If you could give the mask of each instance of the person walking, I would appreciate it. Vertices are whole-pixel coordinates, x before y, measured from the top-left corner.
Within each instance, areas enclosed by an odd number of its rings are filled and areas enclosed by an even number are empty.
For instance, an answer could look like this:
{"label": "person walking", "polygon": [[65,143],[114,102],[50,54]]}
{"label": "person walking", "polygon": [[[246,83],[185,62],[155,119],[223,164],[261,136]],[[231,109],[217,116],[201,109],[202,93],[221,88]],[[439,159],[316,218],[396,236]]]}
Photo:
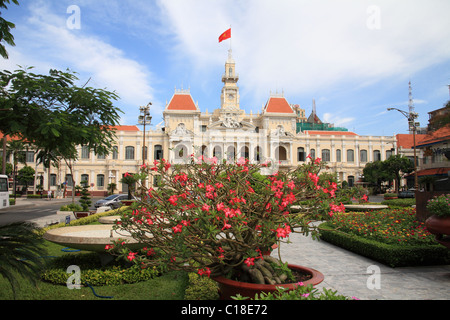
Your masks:
{"label": "person walking", "polygon": [[51,200],[52,196],[52,191],[50,190],[48,190],[48,200]]}

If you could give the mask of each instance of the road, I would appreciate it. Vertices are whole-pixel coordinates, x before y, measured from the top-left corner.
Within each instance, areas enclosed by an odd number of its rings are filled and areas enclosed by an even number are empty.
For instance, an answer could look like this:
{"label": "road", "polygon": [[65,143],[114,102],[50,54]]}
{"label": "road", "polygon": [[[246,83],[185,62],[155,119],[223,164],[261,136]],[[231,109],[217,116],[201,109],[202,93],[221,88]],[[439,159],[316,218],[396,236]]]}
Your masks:
{"label": "road", "polygon": [[[66,216],[67,215],[57,215],[57,211],[64,205],[72,202],[72,198],[66,198],[64,199],[55,199],[51,200],[43,199],[17,199],[17,204],[6,209],[0,210],[0,225],[4,225],[13,223],[26,221],[37,222],[41,225],[50,224],[64,221]],[[99,199],[92,198],[91,200],[93,204]]]}

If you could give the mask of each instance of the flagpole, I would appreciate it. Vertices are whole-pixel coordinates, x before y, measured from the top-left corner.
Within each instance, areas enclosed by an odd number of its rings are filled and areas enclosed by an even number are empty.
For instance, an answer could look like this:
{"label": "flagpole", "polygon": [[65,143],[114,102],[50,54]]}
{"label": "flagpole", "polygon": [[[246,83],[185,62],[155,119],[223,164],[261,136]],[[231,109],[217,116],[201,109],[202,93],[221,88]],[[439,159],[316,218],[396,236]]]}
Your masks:
{"label": "flagpole", "polygon": [[[232,37],[230,36],[230,52],[232,49]],[[230,25],[230,34],[231,36],[231,23]]]}

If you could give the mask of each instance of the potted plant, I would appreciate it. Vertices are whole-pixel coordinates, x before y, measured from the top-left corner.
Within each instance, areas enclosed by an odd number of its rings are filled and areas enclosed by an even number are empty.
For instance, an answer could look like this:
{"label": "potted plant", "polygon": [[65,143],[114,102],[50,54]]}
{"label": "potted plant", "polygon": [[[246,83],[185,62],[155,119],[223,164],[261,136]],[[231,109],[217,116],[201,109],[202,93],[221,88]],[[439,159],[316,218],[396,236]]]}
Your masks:
{"label": "potted plant", "polygon": [[428,211],[431,215],[425,222],[426,227],[430,233],[434,234],[436,241],[450,249],[450,194],[444,194],[433,198],[429,200],[426,207]]}
{"label": "potted plant", "polygon": [[[291,265],[281,260],[264,255],[274,245],[289,242],[289,233],[296,232],[318,237],[318,231],[312,221],[329,219],[335,212],[344,210],[343,205],[334,203],[337,184],[328,180],[318,181],[322,164],[319,160],[309,162],[293,170],[276,172],[266,176],[260,174],[261,169],[272,164],[249,164],[248,160],[240,159],[236,164],[218,163],[216,158],[209,159],[192,157],[187,164],[172,166],[164,160],[154,163],[153,167],[143,166],[140,174],[135,175],[136,180],[142,181],[147,175],[154,174],[161,176],[158,190],[150,188],[135,209],[124,212],[120,222],[113,228],[130,233],[132,237],[145,245],[144,250],[134,252],[127,249],[121,241],[105,249],[143,267],[164,266],[170,269],[187,271],[210,277],[218,282],[222,298],[226,299],[238,293],[244,296],[254,296],[254,292],[277,290],[277,286],[293,286],[298,282],[317,284],[323,280],[323,275],[318,271],[305,267]],[[289,207],[301,203],[300,210],[291,211]],[[230,284],[238,287],[229,289]]]}
{"label": "potted plant", "polygon": [[82,192],[83,187],[79,185],[76,185],[75,188],[75,194],[76,196],[80,196],[81,194],[81,190]]}
{"label": "potted plant", "polygon": [[135,189],[136,183],[137,183],[139,179],[138,175],[134,175],[127,172],[126,172],[120,182],[124,184],[127,184],[128,188],[128,199],[126,200],[122,200],[123,205],[130,206],[134,201],[132,194],[132,193]]}
{"label": "potted plant", "polygon": [[82,210],[80,211],[75,211],[74,213],[77,219],[88,216],[92,213],[89,209],[92,203],[89,191],[88,190],[87,184],[83,184],[83,186],[81,190],[81,196],[79,200]]}

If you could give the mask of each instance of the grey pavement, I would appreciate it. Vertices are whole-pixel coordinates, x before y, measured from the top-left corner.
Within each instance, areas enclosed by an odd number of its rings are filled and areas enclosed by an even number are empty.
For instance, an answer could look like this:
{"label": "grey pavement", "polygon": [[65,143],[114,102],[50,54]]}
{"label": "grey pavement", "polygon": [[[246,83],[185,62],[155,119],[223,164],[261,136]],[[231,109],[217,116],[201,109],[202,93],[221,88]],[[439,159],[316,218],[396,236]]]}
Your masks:
{"label": "grey pavement", "polygon": [[[343,295],[364,300],[446,300],[450,299],[450,265],[391,268],[378,262],[351,252],[321,240],[313,240],[300,234],[291,234],[290,240],[290,244],[281,243],[280,250],[282,260],[291,264],[296,264],[315,269],[324,274],[324,281],[315,287],[321,290],[323,287],[334,290]],[[278,258],[278,253],[276,249],[271,255]]]}
{"label": "grey pavement", "polygon": [[[71,203],[72,199],[71,197],[67,198],[53,199],[49,200],[45,198],[39,199],[16,198],[16,204],[6,209],[0,209],[0,220],[1,224],[6,224],[21,221],[25,221],[30,222],[41,228],[54,224],[65,222],[68,214],[64,213],[57,213],[60,206]],[[32,209],[37,213],[30,218],[26,218],[19,212],[23,209],[28,211]],[[58,209],[42,209],[42,207],[46,206],[55,204]],[[91,198],[92,203],[101,198]],[[72,214],[69,219],[73,220],[76,218]],[[78,197],[74,202],[78,203]]]}

